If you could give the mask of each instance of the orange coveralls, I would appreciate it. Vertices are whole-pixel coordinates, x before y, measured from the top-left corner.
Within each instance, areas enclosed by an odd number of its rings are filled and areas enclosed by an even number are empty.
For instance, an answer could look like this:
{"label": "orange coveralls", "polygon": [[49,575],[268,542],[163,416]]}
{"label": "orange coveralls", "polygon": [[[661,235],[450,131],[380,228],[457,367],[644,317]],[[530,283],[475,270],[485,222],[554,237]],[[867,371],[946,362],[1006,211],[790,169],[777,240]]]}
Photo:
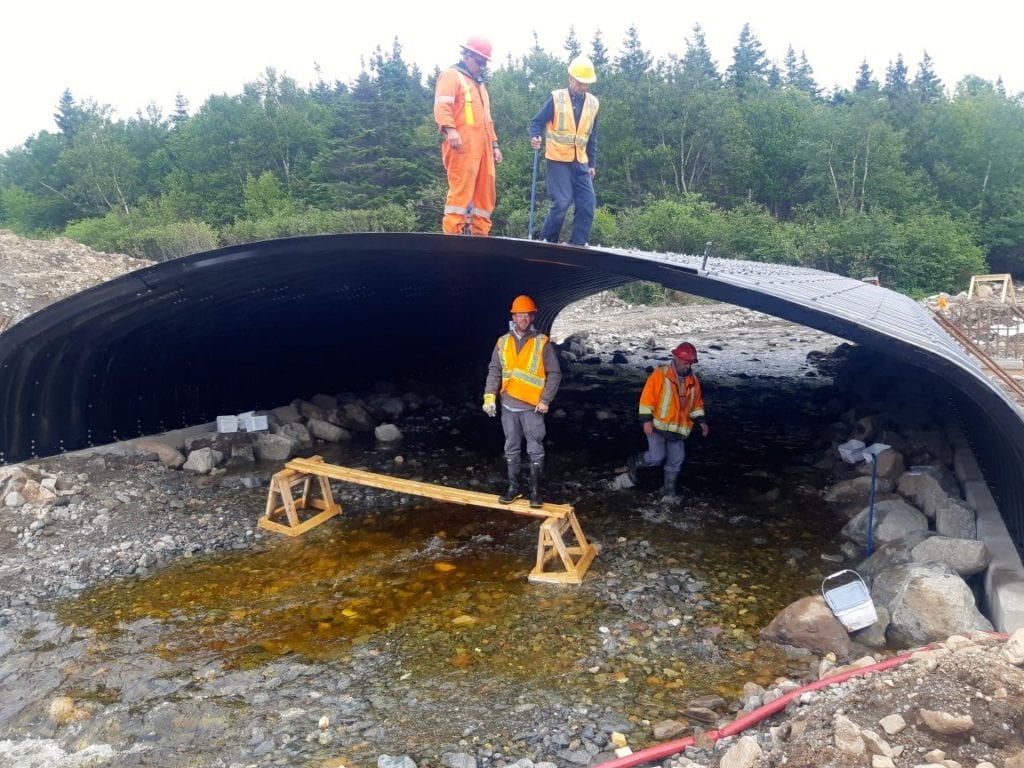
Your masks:
{"label": "orange coveralls", "polygon": [[496,179],[493,147],[497,138],[490,110],[489,98],[485,85],[476,81],[473,76],[456,66],[444,71],[438,78],[435,91],[434,118],[440,130],[453,126],[462,137],[461,149],[453,150],[445,140],[442,144],[442,158],[449,184],[442,222],[443,233],[462,235],[469,212],[471,234],[485,236],[489,234],[492,224],[491,218],[496,202]]}

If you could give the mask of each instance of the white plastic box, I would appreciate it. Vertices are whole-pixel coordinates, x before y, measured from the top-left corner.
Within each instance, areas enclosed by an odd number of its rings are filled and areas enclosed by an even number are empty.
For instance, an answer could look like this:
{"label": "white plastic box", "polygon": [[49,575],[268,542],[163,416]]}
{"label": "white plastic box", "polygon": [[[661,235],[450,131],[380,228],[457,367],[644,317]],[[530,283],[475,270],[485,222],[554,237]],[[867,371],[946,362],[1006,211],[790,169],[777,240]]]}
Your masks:
{"label": "white plastic box", "polygon": [[223,415],[216,418],[217,432],[222,433],[234,433],[238,431],[239,427],[239,420],[237,416],[231,415]]}

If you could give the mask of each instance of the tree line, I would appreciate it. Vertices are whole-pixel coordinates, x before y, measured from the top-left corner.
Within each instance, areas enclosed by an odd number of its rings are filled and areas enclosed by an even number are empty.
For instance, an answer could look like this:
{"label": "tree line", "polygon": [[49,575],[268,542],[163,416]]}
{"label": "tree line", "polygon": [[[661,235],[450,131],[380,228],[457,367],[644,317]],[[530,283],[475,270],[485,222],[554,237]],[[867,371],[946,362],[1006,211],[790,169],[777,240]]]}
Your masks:
{"label": "tree line", "polygon": [[[616,53],[607,49],[600,31],[584,45],[570,26],[560,53],[533,46],[524,54],[493,63],[488,86],[505,161],[499,168],[494,234],[527,237],[534,155],[528,144],[527,124],[550,90],[566,86],[566,63],[580,52],[591,56],[600,76],[592,91],[601,99],[597,187],[599,207],[591,240],[592,244],[701,254],[710,240],[713,255],[804,265],[858,277],[878,276],[883,284],[914,295],[963,290],[970,274],[1024,269],[1024,94],[1008,95],[1002,83],[969,76],[948,90],[926,52],[912,73],[899,54],[879,79],[863,61],[849,87],[827,91],[816,82],[810,61],[790,47],[782,63],[772,62],[749,25],[743,26],[727,67],[715,63],[698,24],[676,52],[655,61],[631,27]],[[56,130],[40,132],[0,157],[0,226],[31,236],[64,235],[98,249],[162,260],[223,245],[298,234],[359,231],[438,231],[446,186],[432,114],[433,88],[440,69],[425,74],[405,60],[397,38],[389,50],[376,49],[352,83],[318,81],[305,87],[269,68],[237,94],[212,95],[192,113],[181,96],[169,117],[153,106],[127,119],[114,119],[110,107],[63,93],[55,111]],[[541,173],[536,218],[541,221],[545,206]]]}

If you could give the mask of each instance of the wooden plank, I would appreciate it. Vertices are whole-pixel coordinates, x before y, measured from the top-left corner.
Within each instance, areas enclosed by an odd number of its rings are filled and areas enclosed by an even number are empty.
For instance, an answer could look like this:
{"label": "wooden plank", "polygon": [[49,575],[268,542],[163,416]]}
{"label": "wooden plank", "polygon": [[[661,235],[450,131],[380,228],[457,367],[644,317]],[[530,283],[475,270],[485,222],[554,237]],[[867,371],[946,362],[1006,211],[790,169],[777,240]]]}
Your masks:
{"label": "wooden plank", "polygon": [[336,480],[408,494],[433,498],[452,503],[496,509],[538,518],[566,517],[573,513],[573,505],[545,503],[541,508],[531,508],[525,499],[516,500],[510,504],[499,503],[497,494],[472,491],[394,477],[327,463],[316,459],[294,459],[285,464],[288,469],[324,476]]}
{"label": "wooden plank", "polygon": [[296,525],[287,525],[276,522],[267,517],[260,518],[258,522],[258,527],[286,535],[292,537],[298,536],[315,527],[321,524],[327,520],[341,513],[340,507],[334,506],[333,508],[327,509],[308,519]]}

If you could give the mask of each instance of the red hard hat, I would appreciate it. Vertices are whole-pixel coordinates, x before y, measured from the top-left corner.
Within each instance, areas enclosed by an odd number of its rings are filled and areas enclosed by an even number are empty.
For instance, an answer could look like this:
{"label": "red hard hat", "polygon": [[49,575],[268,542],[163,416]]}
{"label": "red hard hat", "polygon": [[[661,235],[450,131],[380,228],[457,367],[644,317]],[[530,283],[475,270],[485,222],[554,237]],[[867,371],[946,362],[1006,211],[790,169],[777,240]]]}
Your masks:
{"label": "red hard hat", "polygon": [[491,43],[485,37],[469,37],[462,46],[463,50],[467,50],[480,56],[489,62],[491,60],[492,48]]}
{"label": "red hard hat", "polygon": [[672,355],[677,359],[685,363],[695,363],[698,361],[696,349],[690,342],[683,342],[672,351]]}
{"label": "red hard hat", "polygon": [[533,300],[529,296],[521,295],[515,298],[511,306],[511,313],[537,313],[537,308]]}

